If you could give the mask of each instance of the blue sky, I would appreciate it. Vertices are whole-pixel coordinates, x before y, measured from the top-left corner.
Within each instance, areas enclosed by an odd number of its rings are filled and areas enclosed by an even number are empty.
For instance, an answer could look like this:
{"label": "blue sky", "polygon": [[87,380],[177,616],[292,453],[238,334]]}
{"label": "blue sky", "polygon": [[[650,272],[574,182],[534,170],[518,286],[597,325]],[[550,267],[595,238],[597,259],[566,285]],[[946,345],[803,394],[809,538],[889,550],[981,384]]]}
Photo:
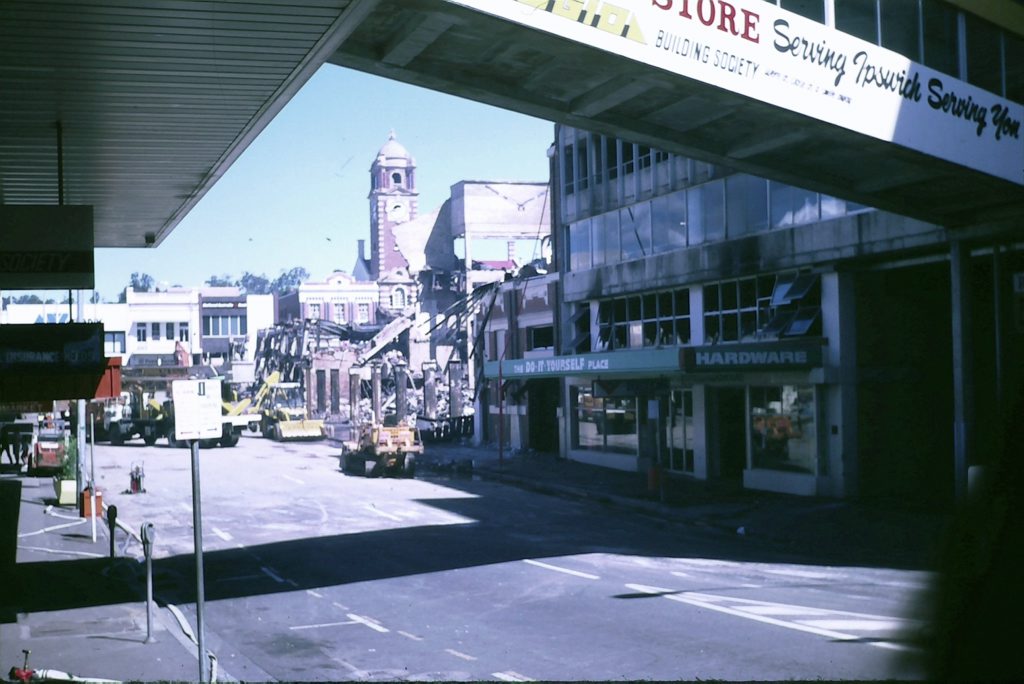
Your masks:
{"label": "blue sky", "polygon": [[433,211],[449,196],[450,186],[462,180],[547,181],[548,171],[547,149],[553,139],[553,123],[413,86],[326,64],[318,71],[161,245],[154,249],[96,249],[96,288],[105,300],[114,302],[134,271],[150,274],[158,284],[199,286],[212,275],[241,276],[244,270],[273,277],[298,265],[307,269],[313,279],[323,279],[335,269],[351,271],[356,258],[358,238],[369,238],[369,167],[392,129],[416,161],[420,213]]}

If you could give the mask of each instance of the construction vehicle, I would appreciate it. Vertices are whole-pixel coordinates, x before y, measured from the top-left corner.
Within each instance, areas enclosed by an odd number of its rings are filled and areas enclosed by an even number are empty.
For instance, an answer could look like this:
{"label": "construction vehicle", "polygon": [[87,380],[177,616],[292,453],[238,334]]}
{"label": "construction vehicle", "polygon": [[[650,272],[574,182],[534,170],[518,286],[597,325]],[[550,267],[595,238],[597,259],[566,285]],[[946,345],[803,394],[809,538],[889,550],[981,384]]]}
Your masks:
{"label": "construction vehicle", "polygon": [[279,441],[310,440],[318,440],[326,438],[326,430],[323,420],[308,418],[304,393],[300,384],[293,382],[281,382],[279,371],[274,371],[264,379],[250,401],[245,401],[230,406],[229,415],[253,415],[254,411],[258,412],[260,430],[264,437]]}
{"label": "construction vehicle", "polygon": [[[170,446],[185,446],[175,436],[173,401],[169,397],[160,401],[155,394],[147,393],[141,384],[124,384],[120,398],[109,400],[104,409],[101,433],[105,434],[112,445],[120,445],[139,436],[147,446],[153,446],[158,439],[165,438]],[[257,413],[242,413],[230,414],[225,405],[223,409],[222,435],[218,438],[199,440],[200,448],[211,448],[215,446],[232,447],[237,444],[243,431],[257,424],[259,417]]]}
{"label": "construction vehicle", "polygon": [[382,423],[360,425],[356,432],[355,439],[342,442],[340,465],[345,474],[373,477],[390,475],[395,476],[413,477],[415,473],[416,459],[424,452],[423,444],[418,427],[397,423],[393,420],[386,420]]}

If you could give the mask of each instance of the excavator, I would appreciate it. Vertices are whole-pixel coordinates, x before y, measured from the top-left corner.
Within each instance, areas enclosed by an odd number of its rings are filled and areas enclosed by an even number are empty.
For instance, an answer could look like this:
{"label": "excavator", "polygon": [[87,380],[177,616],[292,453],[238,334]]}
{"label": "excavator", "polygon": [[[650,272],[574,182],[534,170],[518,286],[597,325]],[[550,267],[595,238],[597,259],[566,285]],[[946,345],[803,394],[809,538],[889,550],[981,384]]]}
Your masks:
{"label": "excavator", "polygon": [[[224,401],[224,409],[226,416],[258,415],[259,427],[264,437],[279,441],[318,440],[326,438],[326,432],[323,420],[308,418],[302,389],[299,383],[281,381],[281,374],[275,370],[265,378],[251,399],[244,399],[238,402]],[[250,421],[250,429],[255,423],[255,419]]]}

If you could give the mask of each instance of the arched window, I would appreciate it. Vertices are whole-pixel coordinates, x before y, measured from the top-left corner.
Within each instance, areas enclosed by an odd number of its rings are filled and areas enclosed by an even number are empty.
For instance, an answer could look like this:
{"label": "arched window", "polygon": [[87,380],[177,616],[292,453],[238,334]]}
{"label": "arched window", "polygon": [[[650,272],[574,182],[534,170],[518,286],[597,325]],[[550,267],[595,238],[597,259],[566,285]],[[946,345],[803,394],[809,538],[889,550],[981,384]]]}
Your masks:
{"label": "arched window", "polygon": [[406,305],[406,294],[404,290],[400,288],[397,288],[391,294],[391,304],[392,308],[404,308]]}
{"label": "arched window", "polygon": [[399,171],[393,172],[391,176],[392,184],[396,186],[401,186],[403,181],[402,180],[402,174]]}

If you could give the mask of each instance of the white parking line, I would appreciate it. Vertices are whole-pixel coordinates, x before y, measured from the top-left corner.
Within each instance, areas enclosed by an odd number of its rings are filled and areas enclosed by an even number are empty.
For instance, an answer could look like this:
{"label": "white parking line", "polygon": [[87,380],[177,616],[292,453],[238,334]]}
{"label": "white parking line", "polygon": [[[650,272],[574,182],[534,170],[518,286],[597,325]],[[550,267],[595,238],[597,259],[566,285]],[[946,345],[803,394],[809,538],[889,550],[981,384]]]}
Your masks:
{"label": "white parking line", "polygon": [[339,626],[356,624],[356,621],[351,621],[336,622],[294,626],[289,627],[290,630],[303,630]]}
{"label": "white parking line", "polygon": [[404,631],[397,631],[397,633],[405,637],[415,641],[423,641],[423,637],[418,636]]}
{"label": "white parking line", "polygon": [[526,682],[537,681],[533,679],[512,671],[508,671],[504,672],[498,672],[492,673],[492,676],[502,681],[511,682]]}
{"label": "white parking line", "polygon": [[477,658],[467,654],[458,651],[453,649],[445,649],[445,653],[446,652],[452,655],[461,659],[469,661],[473,661],[477,660]]}
{"label": "white parking line", "polygon": [[383,633],[391,631],[370,618],[357,615],[352,613],[348,613],[347,617],[352,620],[368,627],[376,631]]}
{"label": "white parking line", "polygon": [[[643,585],[627,584],[628,589],[654,595],[662,594],[664,598],[739,617],[793,630],[805,632],[841,641],[859,641],[862,637],[845,632],[837,631],[836,627],[845,629],[867,631],[897,627],[904,623],[891,617],[799,606],[693,592],[679,591]],[[888,641],[867,641],[868,645],[892,650],[911,650],[906,647]],[[789,621],[774,618],[769,615],[783,615],[795,618]],[[819,616],[835,615],[836,619],[824,620]],[[810,618],[805,620],[794,619],[800,615]]]}
{"label": "white parking line", "polygon": [[233,537],[230,533],[223,531],[216,527],[212,525],[211,529],[213,533],[223,541],[232,541]]}
{"label": "white parking line", "polygon": [[323,598],[323,595],[313,590],[307,590],[306,593],[316,598]]}
{"label": "white parking line", "polygon": [[285,474],[281,476],[294,483],[299,484],[301,485],[306,483],[304,481],[298,478]]}
{"label": "white parking line", "polygon": [[524,562],[535,566],[587,579],[596,580],[600,579],[599,576],[554,565],[531,559],[524,559]]}
{"label": "white parking line", "polygon": [[374,504],[367,504],[366,507],[368,510],[393,521],[402,521],[402,518],[377,508]]}

